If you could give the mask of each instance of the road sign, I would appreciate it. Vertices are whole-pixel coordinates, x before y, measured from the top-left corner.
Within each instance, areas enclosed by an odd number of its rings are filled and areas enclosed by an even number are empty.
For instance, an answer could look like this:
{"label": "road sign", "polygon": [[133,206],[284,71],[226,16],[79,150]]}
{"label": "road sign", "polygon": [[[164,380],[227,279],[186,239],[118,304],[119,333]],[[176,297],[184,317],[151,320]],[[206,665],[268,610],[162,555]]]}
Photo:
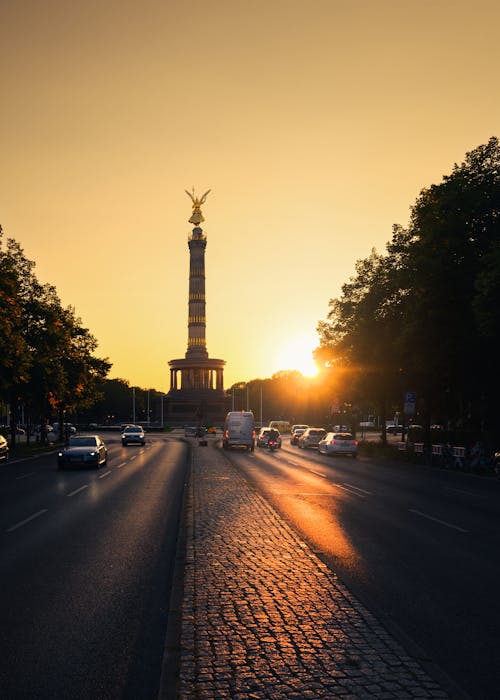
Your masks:
{"label": "road sign", "polygon": [[416,392],[406,392],[404,399],[404,411],[405,415],[410,416],[415,416],[416,398]]}

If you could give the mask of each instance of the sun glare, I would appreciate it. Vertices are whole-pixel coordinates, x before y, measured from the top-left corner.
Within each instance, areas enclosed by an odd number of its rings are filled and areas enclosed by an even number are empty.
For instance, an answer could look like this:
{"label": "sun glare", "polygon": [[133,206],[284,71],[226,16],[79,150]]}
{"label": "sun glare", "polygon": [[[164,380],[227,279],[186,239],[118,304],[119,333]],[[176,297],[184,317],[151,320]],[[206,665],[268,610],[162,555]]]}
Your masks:
{"label": "sun glare", "polygon": [[319,344],[316,335],[303,335],[295,337],[282,347],[278,355],[278,365],[281,370],[297,370],[303,375],[309,377],[315,376],[318,372],[318,368],[313,359],[312,352]]}

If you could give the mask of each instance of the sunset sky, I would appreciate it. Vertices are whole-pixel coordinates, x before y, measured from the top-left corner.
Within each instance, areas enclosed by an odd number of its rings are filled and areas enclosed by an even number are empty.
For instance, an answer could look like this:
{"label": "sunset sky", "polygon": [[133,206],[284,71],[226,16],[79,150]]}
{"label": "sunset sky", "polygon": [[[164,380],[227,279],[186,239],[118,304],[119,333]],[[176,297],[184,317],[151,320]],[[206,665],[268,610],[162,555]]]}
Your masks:
{"label": "sunset sky", "polygon": [[367,257],[373,247],[382,253],[396,223],[406,225],[419,190],[439,181],[472,149],[500,133],[500,4],[495,0],[210,0],[0,0],[0,221],[7,236],[15,238],[35,263],[38,280],[54,284],[64,305],[71,305],[99,342],[97,353],[114,363],[110,374],[146,388],[169,390],[168,360],[184,357],[187,345],[190,201],[184,190],[211,191],[203,207],[206,236],[207,347],[211,357],[226,359],[225,384],[270,376],[279,369],[307,369],[318,321],[326,319],[329,299],[338,296],[358,260]]}

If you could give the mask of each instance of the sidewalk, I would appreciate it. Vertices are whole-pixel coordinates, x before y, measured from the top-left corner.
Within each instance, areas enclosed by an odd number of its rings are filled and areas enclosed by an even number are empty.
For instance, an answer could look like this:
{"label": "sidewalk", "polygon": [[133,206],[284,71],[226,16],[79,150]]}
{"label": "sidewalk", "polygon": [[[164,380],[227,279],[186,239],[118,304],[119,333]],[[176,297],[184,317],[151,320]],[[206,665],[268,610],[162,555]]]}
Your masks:
{"label": "sidewalk", "polygon": [[178,699],[183,700],[207,700],[229,698],[233,700],[308,700],[341,698],[345,700],[403,700],[411,698],[442,699],[450,697],[358,601],[254,489],[241,477],[220,448],[211,442],[205,448],[193,439],[193,469],[187,497],[187,545],[184,587]]}

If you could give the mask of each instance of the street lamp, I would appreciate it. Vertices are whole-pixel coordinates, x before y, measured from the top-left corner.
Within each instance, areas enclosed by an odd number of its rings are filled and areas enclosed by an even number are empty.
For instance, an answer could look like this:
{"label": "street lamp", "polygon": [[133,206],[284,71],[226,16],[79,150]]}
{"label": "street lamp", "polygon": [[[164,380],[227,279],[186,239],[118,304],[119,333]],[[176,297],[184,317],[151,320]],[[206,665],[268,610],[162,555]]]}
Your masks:
{"label": "street lamp", "polygon": [[161,406],[160,415],[161,416],[160,420],[162,431],[163,429],[163,400],[165,395],[166,394],[162,393],[160,395],[161,402]]}

